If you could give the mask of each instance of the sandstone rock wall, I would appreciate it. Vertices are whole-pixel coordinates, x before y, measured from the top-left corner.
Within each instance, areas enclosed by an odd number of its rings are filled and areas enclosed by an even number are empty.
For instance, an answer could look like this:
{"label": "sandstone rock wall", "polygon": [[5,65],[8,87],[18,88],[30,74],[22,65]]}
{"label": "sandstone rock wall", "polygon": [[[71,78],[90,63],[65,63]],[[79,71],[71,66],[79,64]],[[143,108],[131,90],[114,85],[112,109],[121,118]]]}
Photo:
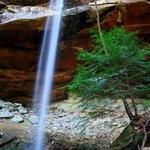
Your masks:
{"label": "sandstone rock wall", "polygon": [[[44,4],[49,2],[49,0],[0,0],[3,2],[8,4],[19,5],[27,6],[28,5],[37,5]],[[69,5],[70,6],[71,5],[76,6],[74,5],[79,5],[80,3],[80,1],[78,0],[64,0],[64,2],[66,6]]]}
{"label": "sandstone rock wall", "polygon": [[117,26],[123,26],[130,31],[139,31],[139,35],[140,35],[146,39],[150,41],[149,34],[150,36],[150,2],[146,0],[124,0],[118,5],[117,5],[115,9],[106,16],[102,24],[103,29],[109,29],[113,28]]}
{"label": "sandstone rock wall", "polygon": [[[14,17],[14,16],[9,19],[3,19],[0,25],[0,86],[0,99],[15,101],[27,104],[30,103],[32,98],[35,80],[36,72],[42,39],[46,17],[42,13],[40,17],[33,16],[33,18],[22,18],[24,19]],[[76,52],[81,48],[85,48],[89,49],[91,47],[88,29],[84,29],[85,25],[86,27],[87,12],[85,8],[82,10],[80,7],[80,11],[68,15],[68,11],[72,10],[66,10],[62,21],[63,33],[61,30],[61,35],[57,55],[56,70],[54,79],[53,96],[53,100],[58,100],[67,98],[66,87],[72,76],[73,71],[77,63],[76,56]],[[18,8],[15,7],[16,14]],[[54,16],[52,14],[50,17]],[[31,12],[32,10],[30,6]]]}

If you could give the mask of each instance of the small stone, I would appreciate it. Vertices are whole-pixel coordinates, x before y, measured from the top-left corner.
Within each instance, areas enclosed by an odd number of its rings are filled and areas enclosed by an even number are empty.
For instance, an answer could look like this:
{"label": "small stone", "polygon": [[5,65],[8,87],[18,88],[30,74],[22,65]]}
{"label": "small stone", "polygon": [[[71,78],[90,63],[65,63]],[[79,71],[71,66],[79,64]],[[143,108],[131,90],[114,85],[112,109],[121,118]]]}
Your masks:
{"label": "small stone", "polygon": [[22,105],[19,103],[14,103],[16,107],[18,107]]}
{"label": "small stone", "polygon": [[22,116],[18,115],[15,115],[11,120],[11,121],[16,123],[20,123],[24,121]]}
{"label": "small stone", "polygon": [[27,109],[21,106],[20,106],[17,108],[20,114],[26,114],[27,113]]}
{"label": "small stone", "polygon": [[38,117],[34,115],[31,116],[27,118],[30,123],[33,124],[37,124],[38,122]]}
{"label": "small stone", "polygon": [[0,132],[0,138],[2,138],[4,134],[2,133],[4,132]]}
{"label": "small stone", "polygon": [[13,113],[12,113],[8,111],[1,111],[0,114],[0,119],[8,118],[12,118],[14,116]]}
{"label": "small stone", "polygon": [[5,101],[0,100],[0,108],[5,108],[6,106],[4,102]]}
{"label": "small stone", "polygon": [[14,104],[10,102],[4,102],[5,106],[8,108],[12,106],[14,106]]}
{"label": "small stone", "polygon": [[16,115],[20,115],[20,113],[16,110],[12,112],[14,113],[12,114]]}
{"label": "small stone", "polygon": [[14,112],[16,109],[16,107],[12,106],[11,106],[7,108],[10,112]]}
{"label": "small stone", "polygon": [[55,130],[59,129],[57,127],[53,127],[54,131]]}

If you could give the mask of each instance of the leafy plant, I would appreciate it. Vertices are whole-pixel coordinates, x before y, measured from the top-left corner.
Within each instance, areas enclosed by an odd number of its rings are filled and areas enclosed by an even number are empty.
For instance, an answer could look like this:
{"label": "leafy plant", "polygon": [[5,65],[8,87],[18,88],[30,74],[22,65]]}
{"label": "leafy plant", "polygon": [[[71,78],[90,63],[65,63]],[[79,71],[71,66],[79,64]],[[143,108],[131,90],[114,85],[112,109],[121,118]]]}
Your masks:
{"label": "leafy plant", "polygon": [[149,48],[139,46],[140,42],[136,36],[136,33],[132,32],[129,32],[122,28],[117,28],[107,32],[103,32],[103,39],[107,49],[108,55],[106,55],[100,39],[97,30],[91,30],[92,36],[95,42],[95,47],[92,52],[84,51],[86,50],[81,50],[78,54],[78,59],[83,61],[83,65],[78,65],[75,77],[69,86],[69,89],[73,92],[84,98],[89,99],[97,97],[125,98],[135,98],[140,96],[148,98],[150,96],[148,92],[150,90],[149,83],[150,64],[149,61],[144,60],[144,55],[148,53]]}
{"label": "leafy plant", "polygon": [[[70,91],[76,94],[81,97],[84,102],[89,102],[86,100],[91,100],[95,98],[99,99],[107,97],[113,99],[122,99],[127,113],[133,125],[138,126],[143,129],[144,135],[143,141],[141,147],[143,148],[147,140],[147,134],[149,133],[150,119],[145,109],[145,115],[139,115],[137,111],[135,100],[142,97],[142,98],[149,99],[150,97],[149,90],[150,92],[150,80],[149,76],[150,72],[150,61],[144,58],[150,55],[150,47],[144,47],[142,42],[138,39],[135,32],[129,32],[123,28],[116,28],[108,32],[103,32],[102,37],[104,39],[100,38],[99,31],[95,30],[90,30],[95,43],[95,46],[92,52],[89,52],[85,50],[81,50],[78,54],[77,58],[82,61],[82,64],[78,65],[73,81],[70,83],[69,87]],[[134,109],[134,115],[132,111],[131,111],[126,98],[130,98],[132,100],[132,104]]]}

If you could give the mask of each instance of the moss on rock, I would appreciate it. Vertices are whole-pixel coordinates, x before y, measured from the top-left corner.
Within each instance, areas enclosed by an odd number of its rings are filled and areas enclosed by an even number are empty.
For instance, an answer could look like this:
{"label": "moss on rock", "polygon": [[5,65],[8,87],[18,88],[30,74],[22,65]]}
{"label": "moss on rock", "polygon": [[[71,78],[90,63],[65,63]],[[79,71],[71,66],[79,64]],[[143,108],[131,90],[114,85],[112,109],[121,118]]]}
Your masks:
{"label": "moss on rock", "polygon": [[134,150],[138,149],[138,145],[140,146],[142,142],[144,136],[142,132],[140,130],[136,130],[134,126],[131,124],[129,124],[124,130],[118,138],[111,144],[110,149],[111,150]]}

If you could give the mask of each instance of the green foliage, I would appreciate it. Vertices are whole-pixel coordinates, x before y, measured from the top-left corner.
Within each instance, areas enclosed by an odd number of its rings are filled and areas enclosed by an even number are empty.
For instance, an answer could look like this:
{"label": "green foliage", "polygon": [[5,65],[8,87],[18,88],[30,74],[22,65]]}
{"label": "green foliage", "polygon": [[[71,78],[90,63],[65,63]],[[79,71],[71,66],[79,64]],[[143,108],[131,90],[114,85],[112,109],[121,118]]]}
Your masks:
{"label": "green foliage", "polygon": [[142,100],[143,105],[146,109],[149,108],[150,108],[150,101],[148,100]]}
{"label": "green foliage", "polygon": [[95,42],[95,47],[91,53],[85,50],[81,50],[78,54],[78,59],[83,61],[83,65],[78,65],[75,76],[73,80],[69,85],[69,89],[73,92],[84,98],[89,99],[97,97],[125,98],[136,97],[142,96],[143,97],[149,97],[148,93],[150,89],[149,83],[150,81],[149,75],[150,73],[150,62],[144,59],[145,54],[149,56],[150,48],[148,47],[141,46],[142,44],[136,36],[136,32],[129,32],[122,28],[116,28],[108,32],[103,32],[103,39],[107,50],[109,55],[104,54],[104,49],[97,30],[91,30],[92,36]]}

